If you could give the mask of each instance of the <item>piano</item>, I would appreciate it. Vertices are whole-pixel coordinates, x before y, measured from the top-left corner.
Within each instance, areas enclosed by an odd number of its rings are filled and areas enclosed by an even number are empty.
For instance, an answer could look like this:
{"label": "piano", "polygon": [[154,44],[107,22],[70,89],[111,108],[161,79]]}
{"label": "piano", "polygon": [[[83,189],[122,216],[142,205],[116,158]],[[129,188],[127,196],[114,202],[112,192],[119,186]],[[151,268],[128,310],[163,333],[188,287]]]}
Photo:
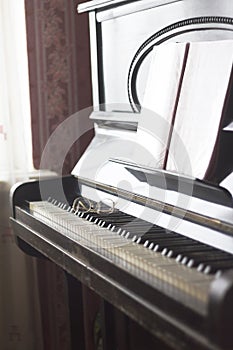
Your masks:
{"label": "piano", "polygon": [[[78,12],[89,12],[92,80],[93,92],[93,109],[89,116],[94,124],[95,136],[70,175],[30,181],[15,185],[12,189],[12,213],[11,222],[19,247],[28,254],[48,258],[139,325],[160,342],[160,349],[191,349],[228,350],[233,349],[233,202],[231,189],[224,187],[225,182],[215,183],[156,168],[153,157],[153,150],[144,149],[144,139],[136,137],[142,116],[141,103],[149,68],[150,57],[153,47],[169,41],[193,41],[227,39],[233,38],[233,3],[229,0],[152,0],[146,1],[114,0],[93,0],[79,5]],[[113,343],[105,349],[115,348]],[[232,172],[232,162],[228,165]]]}

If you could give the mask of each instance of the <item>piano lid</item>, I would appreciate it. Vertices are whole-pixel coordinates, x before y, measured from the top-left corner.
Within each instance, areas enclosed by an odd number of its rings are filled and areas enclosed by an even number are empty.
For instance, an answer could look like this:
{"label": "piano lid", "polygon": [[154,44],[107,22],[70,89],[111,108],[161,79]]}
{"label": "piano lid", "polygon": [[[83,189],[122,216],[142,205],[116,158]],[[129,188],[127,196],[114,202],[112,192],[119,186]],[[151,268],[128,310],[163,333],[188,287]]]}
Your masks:
{"label": "piano lid", "polygon": [[106,7],[119,5],[122,4],[131,2],[127,0],[92,0],[94,1],[90,1],[83,3],[79,4],[77,8],[79,13],[100,9],[106,8]]}
{"label": "piano lid", "polygon": [[[94,1],[90,1],[83,3],[79,4],[77,8],[79,13],[96,10],[102,10],[116,8],[116,6],[118,11],[119,11],[119,7],[123,5],[132,5],[133,2],[134,9],[135,11],[150,8],[151,6],[155,6],[155,0],[146,0],[148,1],[140,0],[92,0]],[[159,6],[167,4],[165,3],[170,3],[179,1],[183,1],[181,0],[156,0],[156,6]]]}

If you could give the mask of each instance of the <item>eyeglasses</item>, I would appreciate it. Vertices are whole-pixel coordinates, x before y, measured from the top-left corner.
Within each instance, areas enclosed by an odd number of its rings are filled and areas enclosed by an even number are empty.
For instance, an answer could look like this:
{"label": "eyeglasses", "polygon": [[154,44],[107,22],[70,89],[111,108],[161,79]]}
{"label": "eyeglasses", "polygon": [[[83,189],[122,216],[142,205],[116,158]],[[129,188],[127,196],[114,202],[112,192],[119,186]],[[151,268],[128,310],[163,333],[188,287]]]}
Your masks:
{"label": "eyeglasses", "polygon": [[75,198],[72,204],[72,209],[75,211],[79,211],[87,213],[99,213],[97,214],[106,213],[113,213],[115,209],[115,204],[116,204],[112,199],[108,198],[104,199],[105,202],[109,202],[111,204],[109,205],[105,204],[103,201],[97,202],[92,201],[87,198],[82,197],[78,197],[76,198]]}

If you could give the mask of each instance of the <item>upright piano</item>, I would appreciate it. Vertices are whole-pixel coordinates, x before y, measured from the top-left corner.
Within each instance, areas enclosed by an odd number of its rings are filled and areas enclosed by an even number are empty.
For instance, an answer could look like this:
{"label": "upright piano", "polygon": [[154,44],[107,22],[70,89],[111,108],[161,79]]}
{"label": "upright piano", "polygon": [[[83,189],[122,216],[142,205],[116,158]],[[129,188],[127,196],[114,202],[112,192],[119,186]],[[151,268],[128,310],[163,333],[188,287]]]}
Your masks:
{"label": "upright piano", "polygon": [[[219,181],[202,180],[194,177],[157,168],[152,149],[145,149],[146,140],[138,136],[138,128],[143,117],[141,104],[148,76],[151,55],[154,47],[172,41],[207,41],[233,38],[233,4],[231,0],[114,0],[93,0],[79,5],[78,12],[89,12],[93,105],[90,118],[94,124],[95,136],[70,175],[30,181],[18,184],[12,190],[12,216],[11,221],[19,247],[30,254],[41,254],[57,264],[81,283],[94,291],[110,304],[117,308],[164,345],[164,349],[191,349],[228,350],[233,349],[233,242],[232,155],[228,160],[228,172],[219,177]],[[68,120],[67,127],[73,129],[74,120],[79,119],[83,134],[88,127],[85,123],[86,113],[78,112]],[[106,349],[116,349],[113,344]],[[53,136],[59,140],[59,134]]]}

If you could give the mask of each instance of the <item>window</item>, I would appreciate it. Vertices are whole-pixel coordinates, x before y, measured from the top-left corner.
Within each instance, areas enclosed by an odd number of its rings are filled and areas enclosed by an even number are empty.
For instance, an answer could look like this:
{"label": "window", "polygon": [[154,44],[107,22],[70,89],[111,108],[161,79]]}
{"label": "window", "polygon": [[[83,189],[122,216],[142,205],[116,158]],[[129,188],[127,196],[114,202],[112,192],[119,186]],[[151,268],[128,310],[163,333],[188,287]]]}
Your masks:
{"label": "window", "polygon": [[13,182],[20,179],[26,175],[29,171],[33,170],[32,151],[29,87],[27,52],[26,34],[25,15],[24,0],[0,0],[0,74],[1,78],[0,87],[0,180]]}

